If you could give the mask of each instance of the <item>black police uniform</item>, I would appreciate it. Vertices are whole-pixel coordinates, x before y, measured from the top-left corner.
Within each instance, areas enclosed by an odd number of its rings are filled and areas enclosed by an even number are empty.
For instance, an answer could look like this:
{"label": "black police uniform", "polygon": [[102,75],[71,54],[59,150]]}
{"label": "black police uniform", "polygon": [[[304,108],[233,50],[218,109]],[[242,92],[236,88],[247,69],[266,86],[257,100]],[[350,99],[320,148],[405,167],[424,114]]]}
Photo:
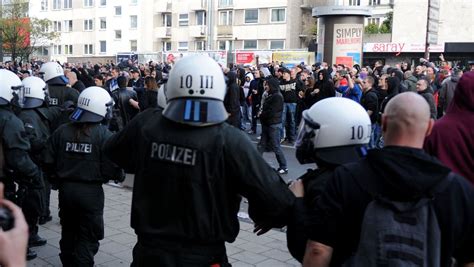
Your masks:
{"label": "black police uniform", "polygon": [[62,107],[63,111],[60,117],[56,120],[52,122],[51,126],[51,130],[53,131],[63,124],[69,122],[69,116],[73,109],[73,106],[77,105],[79,93],[76,89],[66,86],[67,83],[60,77],[56,77],[52,79],[47,81],[48,86],[49,98],[49,106],[55,106]]}
{"label": "black police uniform", "polygon": [[265,162],[247,136],[235,128],[225,123],[204,127],[194,127],[174,122],[162,116],[160,109],[148,109],[138,115],[120,132],[107,141],[104,147],[105,154],[129,173],[135,173],[133,192],[131,225],[139,238],[133,252],[133,266],[210,266],[214,264],[228,265],[224,242],[234,242],[239,232],[238,214],[242,194],[249,202],[249,215],[258,224],[275,227],[281,227],[285,225],[295,198],[278,174]]}
{"label": "black police uniform", "polygon": [[105,158],[101,150],[102,145],[111,134],[106,127],[98,123],[69,123],[63,125],[53,133],[48,144],[48,148],[45,158],[46,163],[54,165],[57,185],[59,190],[59,214],[62,230],[60,244],[60,257],[64,266],[93,266],[93,259],[99,248],[99,240],[103,239],[104,235],[103,210],[104,206],[104,195],[102,184],[111,179],[119,180],[123,175],[121,169]]}
{"label": "black police uniform", "polygon": [[[51,122],[58,119],[61,113],[60,109],[57,107],[46,108],[48,107],[38,107],[40,108],[28,109],[24,109],[18,116],[24,124],[28,139],[31,145],[30,156],[36,165],[37,164],[41,169],[43,156],[47,140],[51,133],[50,128]],[[41,191],[35,190],[29,190],[28,196],[23,204],[23,211],[29,226],[30,233],[30,237],[37,235],[38,231],[37,223],[40,216],[45,217],[49,217],[50,215],[49,205],[50,191],[50,185],[45,176],[44,179],[45,188]]]}

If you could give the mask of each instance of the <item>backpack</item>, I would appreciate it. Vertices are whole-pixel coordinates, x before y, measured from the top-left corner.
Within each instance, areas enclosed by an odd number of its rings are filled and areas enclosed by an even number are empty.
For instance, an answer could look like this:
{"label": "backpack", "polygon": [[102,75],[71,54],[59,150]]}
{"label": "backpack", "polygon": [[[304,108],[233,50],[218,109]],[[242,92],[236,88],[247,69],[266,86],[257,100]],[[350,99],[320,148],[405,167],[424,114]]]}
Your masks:
{"label": "backpack", "polygon": [[[391,200],[380,195],[372,194],[374,197],[367,207],[364,216],[361,229],[360,242],[356,253],[347,266],[360,267],[373,267],[377,266],[394,267],[440,267],[441,243],[441,232],[432,202],[434,198],[425,196],[410,202],[402,202]],[[444,179],[435,186],[431,195],[441,192],[447,187],[455,174],[451,173]]]}

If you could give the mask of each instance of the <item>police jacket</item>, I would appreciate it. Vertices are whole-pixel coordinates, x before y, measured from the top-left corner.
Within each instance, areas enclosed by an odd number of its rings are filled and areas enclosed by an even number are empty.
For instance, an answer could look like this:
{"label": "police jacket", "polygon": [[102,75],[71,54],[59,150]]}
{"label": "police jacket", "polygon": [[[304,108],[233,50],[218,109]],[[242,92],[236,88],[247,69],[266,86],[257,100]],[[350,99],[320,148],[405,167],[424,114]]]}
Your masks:
{"label": "police jacket", "polygon": [[239,224],[237,216],[240,207],[241,195],[249,200],[249,215],[257,223],[267,223],[275,228],[285,225],[295,198],[281,178],[270,167],[260,155],[247,136],[237,129],[225,123],[206,127],[193,127],[173,122],[161,116],[161,111],[157,109],[148,109],[138,115],[120,132],[111,137],[105,145],[104,149],[107,156],[128,172],[135,173],[134,194],[132,205],[131,225],[135,230],[140,241],[147,245],[156,246],[158,242],[163,240],[180,244],[210,244],[234,241],[239,231]]}
{"label": "police jacket", "polygon": [[42,154],[46,146],[47,140],[51,133],[50,130],[50,126],[51,122],[59,117],[60,113],[59,109],[52,107],[54,108],[49,109],[44,107],[32,109],[26,109],[22,110],[18,116],[22,121],[24,123],[24,127],[26,131],[27,137],[31,145],[31,149],[30,154],[33,160],[36,164],[41,165],[42,158]]}
{"label": "police jacket", "polygon": [[42,174],[39,168],[31,159],[27,153],[30,149],[30,145],[27,138],[25,138],[26,134],[22,121],[15,116],[8,106],[2,106],[0,109],[0,127],[4,157],[6,166],[15,172],[15,177],[18,177],[26,182],[38,187],[42,187]]}
{"label": "police jacket", "polygon": [[51,106],[62,106],[66,101],[70,101],[74,103],[75,104],[77,104],[79,93],[76,89],[64,85],[48,84],[49,100]]}
{"label": "police jacket", "polygon": [[102,146],[105,142],[112,134],[105,126],[97,123],[91,124],[70,122],[59,127],[52,135],[48,143],[48,148],[45,157],[45,163],[53,166],[58,181],[104,182],[111,180],[122,178],[122,170],[110,161],[105,156],[102,151]]}

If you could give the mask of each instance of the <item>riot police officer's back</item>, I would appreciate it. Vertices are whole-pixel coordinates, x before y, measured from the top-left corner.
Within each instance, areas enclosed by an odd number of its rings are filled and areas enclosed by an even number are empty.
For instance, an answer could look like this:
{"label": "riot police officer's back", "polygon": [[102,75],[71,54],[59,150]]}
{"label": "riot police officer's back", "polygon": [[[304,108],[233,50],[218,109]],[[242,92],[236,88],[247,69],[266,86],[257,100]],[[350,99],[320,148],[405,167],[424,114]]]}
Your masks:
{"label": "riot police officer's back", "polygon": [[225,123],[228,116],[223,104],[225,85],[223,74],[217,63],[208,56],[187,56],[179,61],[171,71],[167,85],[163,87],[168,100],[168,104],[163,112],[159,109],[148,109],[138,115],[120,132],[112,137],[104,147],[106,153],[111,159],[130,172],[135,173],[131,223],[138,237],[138,241],[134,249],[132,266],[209,266],[215,264],[228,265],[224,242],[233,242],[238,235],[239,227],[237,216],[242,195],[249,200],[249,215],[257,224],[276,227],[284,226],[294,200],[293,196],[277,173],[267,164],[245,134]]}

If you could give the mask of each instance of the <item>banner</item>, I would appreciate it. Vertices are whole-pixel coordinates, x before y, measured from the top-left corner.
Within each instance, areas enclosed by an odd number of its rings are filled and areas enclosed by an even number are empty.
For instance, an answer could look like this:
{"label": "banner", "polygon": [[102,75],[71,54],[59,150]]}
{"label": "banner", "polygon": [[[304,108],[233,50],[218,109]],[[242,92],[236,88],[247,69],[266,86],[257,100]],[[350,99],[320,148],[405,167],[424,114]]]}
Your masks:
{"label": "banner", "polygon": [[[425,49],[425,44],[421,44],[399,43],[365,43],[363,50],[364,52],[383,53],[403,53],[407,52],[418,53],[424,53]],[[434,45],[429,45],[429,52],[444,52],[444,44],[438,44]]]}
{"label": "banner", "polygon": [[334,24],[333,45],[333,51],[332,62],[336,64],[342,64],[351,66],[357,64],[361,65],[362,55],[362,48],[363,44],[362,40],[363,36],[364,28],[363,24]]}
{"label": "banner", "polygon": [[241,64],[256,64],[254,63],[255,55],[254,57],[254,52],[236,52],[235,54],[236,60],[236,64],[240,65]]}
{"label": "banner", "polygon": [[286,52],[282,51],[276,51],[278,52],[273,52],[272,60],[276,62],[277,60],[280,64],[283,62],[287,68],[291,68],[303,62],[307,65],[310,65],[314,64],[315,58],[315,53],[313,52],[301,51],[290,51]]}

